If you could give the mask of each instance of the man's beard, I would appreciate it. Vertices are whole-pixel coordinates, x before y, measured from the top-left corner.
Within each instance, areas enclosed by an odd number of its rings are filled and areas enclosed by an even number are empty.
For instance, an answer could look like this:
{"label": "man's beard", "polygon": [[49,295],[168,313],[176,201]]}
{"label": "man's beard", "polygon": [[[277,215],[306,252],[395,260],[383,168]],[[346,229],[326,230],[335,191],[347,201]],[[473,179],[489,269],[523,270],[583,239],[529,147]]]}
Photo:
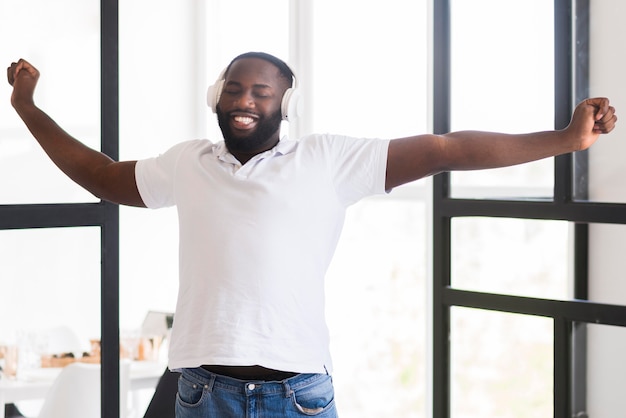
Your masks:
{"label": "man's beard", "polygon": [[282,119],[281,111],[277,111],[268,118],[259,115],[257,126],[251,134],[245,135],[237,135],[231,128],[229,121],[230,117],[217,106],[217,113],[218,123],[223,135],[226,146],[231,153],[236,152],[245,153],[249,153],[261,150],[267,145],[267,141],[278,132]]}

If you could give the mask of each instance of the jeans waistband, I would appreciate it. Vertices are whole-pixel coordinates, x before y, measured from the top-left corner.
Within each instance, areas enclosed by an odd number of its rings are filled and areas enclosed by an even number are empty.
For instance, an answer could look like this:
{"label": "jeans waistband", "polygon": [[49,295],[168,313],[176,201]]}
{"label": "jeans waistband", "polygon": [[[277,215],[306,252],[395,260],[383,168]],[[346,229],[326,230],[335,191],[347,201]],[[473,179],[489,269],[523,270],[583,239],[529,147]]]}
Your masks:
{"label": "jeans waistband", "polygon": [[294,376],[281,381],[250,380],[248,381],[220,375],[208,371],[200,367],[196,368],[188,368],[182,369],[182,374],[187,380],[211,390],[216,387],[237,393],[246,394],[260,394],[283,393],[288,396],[292,390],[297,390],[313,384],[328,376],[324,374],[315,374],[305,373]]}
{"label": "jeans waistband", "polygon": [[201,367],[210,372],[218,375],[225,376],[241,380],[252,381],[252,380],[259,381],[282,381],[295,376],[300,373],[287,372],[265,368],[260,366],[230,366],[208,365],[202,365]]}

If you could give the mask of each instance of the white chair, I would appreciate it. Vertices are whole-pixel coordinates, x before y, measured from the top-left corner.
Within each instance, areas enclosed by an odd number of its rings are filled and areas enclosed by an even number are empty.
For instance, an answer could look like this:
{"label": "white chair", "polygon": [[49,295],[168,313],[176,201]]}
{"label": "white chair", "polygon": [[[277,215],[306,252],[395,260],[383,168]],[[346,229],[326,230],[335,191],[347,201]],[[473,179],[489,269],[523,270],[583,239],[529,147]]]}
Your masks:
{"label": "white chair", "polygon": [[80,355],[83,351],[87,351],[88,347],[83,344],[77,334],[70,328],[66,326],[57,326],[59,327],[50,328],[39,333],[46,341],[46,354],[60,354],[70,352],[74,353],[76,355]]}
{"label": "white chair", "polygon": [[[37,418],[100,418],[101,407],[100,400],[100,365],[76,362],[64,367],[54,382],[47,394],[40,412]],[[121,418],[126,416],[129,385],[130,362],[120,362],[120,400]]]}

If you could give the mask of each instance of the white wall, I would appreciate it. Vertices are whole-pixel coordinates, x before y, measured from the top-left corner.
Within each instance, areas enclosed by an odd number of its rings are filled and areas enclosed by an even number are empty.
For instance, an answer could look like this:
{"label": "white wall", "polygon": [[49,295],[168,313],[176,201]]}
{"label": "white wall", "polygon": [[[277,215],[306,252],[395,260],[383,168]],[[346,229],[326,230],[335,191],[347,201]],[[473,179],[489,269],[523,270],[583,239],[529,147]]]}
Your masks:
{"label": "white wall", "polygon": [[[616,107],[619,118],[626,108],[626,92],[622,87],[626,70],[626,58],[622,52],[622,47],[626,42],[626,32],[623,25],[626,14],[626,3],[620,0],[595,0],[590,2],[591,7],[590,78],[590,96],[608,96]],[[626,350],[626,330],[616,327],[590,325],[588,348],[588,412],[590,417],[621,417],[626,407],[626,399],[623,395],[623,377],[626,373],[626,362],[623,355]],[[591,225],[590,230],[590,298],[593,302],[626,305],[626,281],[624,277],[624,243],[626,239],[626,227],[619,225]],[[626,188],[624,184],[626,169],[624,162],[626,143],[623,139],[625,130],[622,119],[612,134],[595,145],[590,151],[589,189],[591,201],[626,203]]]}

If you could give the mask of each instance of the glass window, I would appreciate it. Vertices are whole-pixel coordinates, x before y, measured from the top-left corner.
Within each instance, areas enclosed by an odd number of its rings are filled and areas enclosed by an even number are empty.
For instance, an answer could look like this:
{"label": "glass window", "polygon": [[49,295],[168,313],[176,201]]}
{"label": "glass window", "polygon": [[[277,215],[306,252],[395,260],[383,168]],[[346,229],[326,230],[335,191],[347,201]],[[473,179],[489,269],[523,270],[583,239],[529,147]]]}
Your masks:
{"label": "glass window", "polygon": [[[348,211],[344,231],[327,278],[327,315],[331,332],[331,349],[335,366],[334,381],[341,414],[350,417],[388,416],[423,417],[426,412],[426,319],[427,229],[423,182],[394,189],[390,196],[368,199],[358,203]],[[388,2],[340,2],[323,0],[314,2],[314,13],[312,127],[313,132],[326,132],[372,138],[395,138],[428,132],[428,27],[426,2],[399,0]],[[360,19],[354,19],[355,6],[359,11]],[[389,45],[401,45],[401,52]]]}
{"label": "glass window", "polygon": [[553,417],[553,327],[551,319],[522,315],[465,308],[453,307],[451,311],[451,332],[450,336],[451,348],[451,418],[493,417]]}
{"label": "glass window", "polygon": [[[340,415],[348,417],[374,417],[385,416],[424,417],[426,412],[427,381],[426,302],[428,228],[423,181],[397,188],[388,196],[365,199],[349,209],[343,234],[327,277],[327,316],[331,333],[331,350],[334,362],[334,380]],[[428,24],[427,2],[399,0],[375,2],[316,0],[313,7],[313,65],[311,127],[314,132],[328,132],[358,137],[396,138],[429,132],[428,111]],[[360,18],[353,18],[356,9]]]}
{"label": "glass window", "polygon": [[[94,148],[99,149],[100,145],[100,2],[96,0],[75,1],[63,0],[52,2],[44,0],[12,3],[0,2],[0,36],[8,41],[3,42],[3,56],[8,60],[16,61],[20,58],[26,59],[39,69],[41,74],[35,96],[36,102],[69,133]],[[72,202],[92,202],[98,200],[67,178],[47,157],[11,106],[8,95],[9,89],[4,89],[3,98],[0,102],[0,172],[1,183],[0,204]],[[11,63],[6,61],[3,69]]]}
{"label": "glass window", "polygon": [[426,301],[427,265],[426,252],[427,238],[425,204],[414,199],[393,199],[384,197],[367,199],[350,208],[338,250],[327,276],[327,315],[331,336],[331,349],[335,369],[333,376],[340,415],[348,417],[425,417],[427,346],[425,341],[427,318]]}
{"label": "glass window", "polygon": [[[428,132],[428,31],[426,1],[393,0],[382,2],[374,2],[321,0],[315,2],[314,15],[314,96],[313,127],[316,132],[329,132],[354,136],[392,138],[414,135]],[[359,19],[354,18],[355,9],[359,14]]]}
{"label": "glass window", "polygon": [[62,327],[70,329],[80,342],[85,352],[90,350],[90,339],[100,337],[100,227],[75,227],[0,231],[0,282],[2,290],[2,301],[0,305],[0,344],[13,342],[20,345],[22,366],[31,367],[40,365],[40,356],[46,352],[51,341],[41,338],[50,330]]}
{"label": "glass window", "polygon": [[557,221],[542,221],[502,218],[456,218],[452,220],[451,262],[453,287],[468,290],[544,298],[565,299],[569,297],[568,292],[570,256],[569,251],[569,226],[567,222]]}
{"label": "glass window", "polygon": [[[516,133],[549,130],[554,128],[553,3],[545,0],[451,0],[451,130],[477,130]],[[482,171],[454,172],[451,176],[451,196],[456,197],[479,198],[498,198],[525,197],[534,198],[551,197],[553,193],[553,159],[545,159],[540,161],[512,167]]]}

